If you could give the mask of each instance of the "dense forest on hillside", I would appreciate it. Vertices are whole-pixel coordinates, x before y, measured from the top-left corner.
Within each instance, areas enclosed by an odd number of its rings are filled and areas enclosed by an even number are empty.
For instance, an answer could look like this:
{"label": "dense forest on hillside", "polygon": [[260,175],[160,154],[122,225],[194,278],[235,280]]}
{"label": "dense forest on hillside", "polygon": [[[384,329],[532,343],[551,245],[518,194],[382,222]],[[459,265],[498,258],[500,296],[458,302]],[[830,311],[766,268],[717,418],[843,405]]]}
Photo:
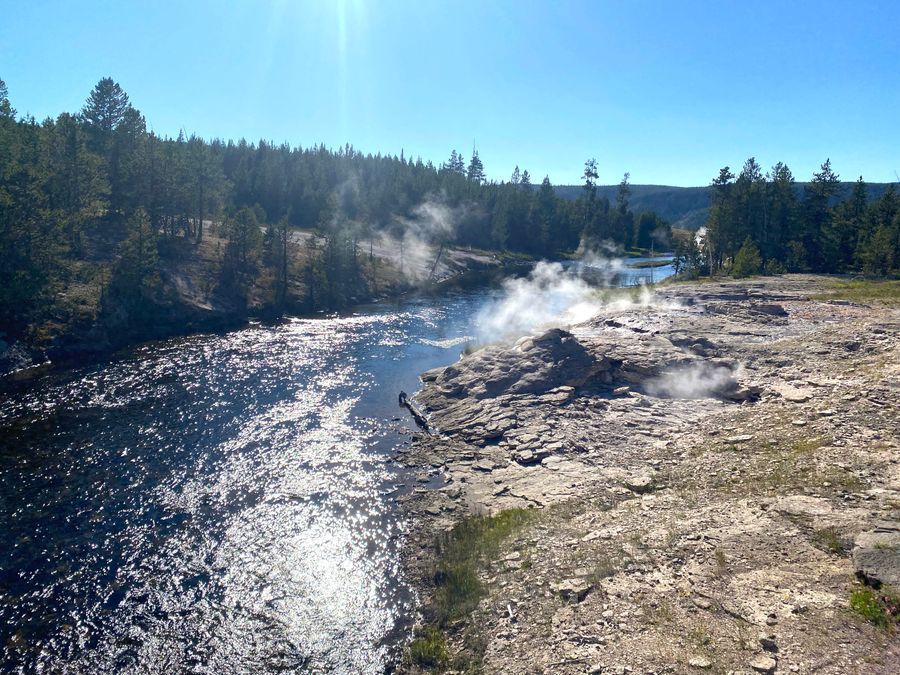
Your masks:
{"label": "dense forest on hillside", "polygon": [[[179,311],[188,295],[198,308],[228,307],[231,313],[301,311],[338,308],[423,279],[406,279],[403,257],[414,247],[436,257],[451,246],[550,258],[592,248],[627,250],[670,247],[672,231],[667,219],[650,210],[636,214],[628,173],[615,188],[599,187],[596,159],[585,162],[581,188],[557,191],[546,176],[537,185],[527,170],[514,169],[509,181],[489,181],[476,149],[468,161],[454,149],[440,166],[412,157],[362,153],[350,145],[335,149],[188,137],[161,137],[152,132],[119,83],[104,77],[89,94],[82,110],[42,121],[18,116],[0,79],[0,339],[26,337],[33,341],[48,340],[74,325],[105,326],[106,335],[143,335],[162,320],[189,322]],[[678,268],[689,275],[712,272],[799,271],[890,273],[900,265],[900,203],[892,185],[873,200],[862,178],[842,201],[840,180],[827,161],[808,184],[798,185],[787,166],[778,163],[768,174],[751,158],[736,177],[726,166],[712,182],[704,238],[677,229]],[[374,256],[375,241],[381,251],[397,251],[396,256]]]}
{"label": "dense forest on hillside", "polygon": [[[588,161],[581,198],[573,201],[557,197],[547,176],[536,185],[528,172],[515,168],[509,181],[489,182],[476,150],[467,163],[455,149],[440,167],[412,157],[364,154],[349,145],[336,149],[202,139],[196,136],[168,138],[153,133],[119,84],[106,77],[97,84],[78,113],[64,113],[53,119],[18,118],[0,80],[0,332],[13,336],[45,321],[70,322],[72,311],[60,311],[58,299],[96,289],[97,301],[85,300],[75,312],[84,321],[99,317],[130,325],[155,320],[151,310],[172,294],[170,271],[178,261],[216,259],[216,273],[201,280],[207,292],[233,301],[304,310],[335,308],[365,297],[378,273],[366,252],[376,238],[402,251],[409,236],[437,251],[446,246],[512,251],[535,257],[552,257],[577,248],[582,239],[628,247],[649,245],[652,232],[665,225],[651,213],[635,217],[629,208],[627,179],[619,188],[614,204],[596,194],[596,162]],[[315,234],[298,240],[297,230]]]}
{"label": "dense forest on hillside", "polygon": [[711,182],[709,218],[699,234],[683,233],[676,240],[677,266],[690,276],[705,273],[714,274],[722,270],[741,276],[763,272],[771,273],[808,271],[828,273],[861,271],[873,275],[894,274],[900,266],[900,197],[893,184],[887,186],[876,200],[869,199],[869,188],[860,176],[845,199],[839,199],[842,183],[827,159],[799,193],[791,170],[780,161],[766,175],[754,158],[749,158],[736,176],[726,165]]}
{"label": "dense forest on hillside", "polygon": [[[664,185],[653,185],[631,184],[630,206],[636,213],[651,211],[670,223],[673,228],[695,230],[705,225],[709,215],[712,186],[683,187]],[[577,199],[582,195],[582,185],[559,185],[554,188],[557,195],[571,199]],[[879,199],[889,185],[885,183],[867,183],[867,196],[870,201]],[[854,181],[842,181],[833,199],[835,203],[849,197],[854,188]],[[618,187],[614,185],[602,185],[597,187],[599,196],[614,200]],[[801,198],[808,184],[803,182],[795,182],[794,189],[796,197]]]}

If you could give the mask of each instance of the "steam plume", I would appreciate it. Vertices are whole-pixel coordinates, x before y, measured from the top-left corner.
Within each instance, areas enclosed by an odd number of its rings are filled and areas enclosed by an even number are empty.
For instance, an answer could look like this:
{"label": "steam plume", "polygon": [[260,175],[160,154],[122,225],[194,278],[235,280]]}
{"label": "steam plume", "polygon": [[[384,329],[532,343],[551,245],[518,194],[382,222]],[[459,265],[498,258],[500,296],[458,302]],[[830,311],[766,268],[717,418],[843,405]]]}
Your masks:
{"label": "steam plume", "polygon": [[732,367],[704,362],[695,363],[670,369],[659,376],[649,380],[644,385],[644,389],[652,395],[686,399],[694,399],[724,396],[734,391],[738,385],[737,380],[741,370],[740,366]]}

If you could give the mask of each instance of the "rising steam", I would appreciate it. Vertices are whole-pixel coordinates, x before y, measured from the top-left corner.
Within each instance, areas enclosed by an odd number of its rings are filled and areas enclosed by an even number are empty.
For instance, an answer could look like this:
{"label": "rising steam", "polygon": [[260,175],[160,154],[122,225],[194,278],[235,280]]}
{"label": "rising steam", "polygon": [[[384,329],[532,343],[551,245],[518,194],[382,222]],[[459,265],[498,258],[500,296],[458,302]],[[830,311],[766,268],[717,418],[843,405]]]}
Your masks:
{"label": "rising steam", "polygon": [[567,271],[560,263],[540,261],[527,277],[507,279],[503,284],[503,294],[501,298],[484,306],[476,318],[480,341],[490,342],[509,337],[518,336],[531,331],[550,326],[566,326],[585,321],[597,313],[601,305],[595,289],[582,278],[571,271]]}
{"label": "rising steam", "polygon": [[645,390],[649,395],[688,399],[695,399],[727,396],[738,388],[738,379],[741,370],[740,366],[728,366],[703,362],[698,362],[673,368],[656,377],[649,380],[643,385]]}
{"label": "rising steam", "polygon": [[423,281],[430,277],[435,265],[435,261],[443,243],[451,241],[458,222],[467,215],[470,207],[466,205],[449,207],[441,196],[433,196],[413,209],[410,217],[396,217],[390,232],[383,233],[379,236],[376,254],[380,257],[388,259],[411,281]]}
{"label": "rising steam", "polygon": [[605,299],[601,291],[617,285],[620,275],[627,269],[623,258],[611,256],[597,249],[588,249],[582,245],[580,259],[567,266],[554,262],[540,261],[527,277],[506,279],[501,297],[486,304],[477,316],[479,342],[486,343],[507,340],[550,327],[568,327],[588,320],[604,311],[622,311],[638,307],[652,307],[663,311],[682,307],[677,301],[661,300],[655,296],[651,289],[643,285],[636,297],[631,294]]}

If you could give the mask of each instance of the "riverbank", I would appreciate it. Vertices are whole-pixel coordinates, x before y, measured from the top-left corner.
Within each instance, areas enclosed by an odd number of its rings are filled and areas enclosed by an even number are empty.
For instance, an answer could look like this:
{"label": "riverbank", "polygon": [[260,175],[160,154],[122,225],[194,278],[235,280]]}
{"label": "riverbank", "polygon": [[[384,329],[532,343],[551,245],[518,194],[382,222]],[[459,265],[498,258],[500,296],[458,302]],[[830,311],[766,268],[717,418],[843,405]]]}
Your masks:
{"label": "riverbank", "polygon": [[407,566],[424,599],[422,627],[408,654],[405,670],[449,669],[504,673],[748,672],[887,673],[900,656],[890,586],[897,583],[900,501],[900,309],[893,300],[855,294],[853,302],[842,299],[833,279],[795,275],[760,279],[669,285],[637,303],[619,303],[571,332],[553,331],[505,347],[487,347],[449,367],[426,373],[417,400],[441,435],[421,435],[400,460],[437,488],[419,488],[404,502],[412,527]]}
{"label": "riverbank", "polygon": [[[46,317],[17,338],[11,338],[0,331],[0,380],[29,378],[46,370],[66,368],[108,357],[115,352],[145,342],[205,332],[213,333],[242,328],[252,320],[272,321],[281,316],[309,316],[305,246],[312,233],[296,231],[291,235],[296,255],[290,267],[285,302],[279,310],[272,305],[274,279],[271,270],[264,269],[241,290],[222,283],[222,264],[227,242],[211,232],[191,250],[170,251],[162,260],[155,292],[143,295],[139,309],[103,294],[103,285],[111,273],[111,258],[79,263],[83,269],[69,275],[67,283],[56,295]],[[434,253],[404,260],[388,247],[382,247],[372,255],[360,245],[360,282],[357,295],[352,298],[352,306],[426,293],[440,293],[446,290],[494,280],[519,263],[490,253],[447,248],[435,265]]]}

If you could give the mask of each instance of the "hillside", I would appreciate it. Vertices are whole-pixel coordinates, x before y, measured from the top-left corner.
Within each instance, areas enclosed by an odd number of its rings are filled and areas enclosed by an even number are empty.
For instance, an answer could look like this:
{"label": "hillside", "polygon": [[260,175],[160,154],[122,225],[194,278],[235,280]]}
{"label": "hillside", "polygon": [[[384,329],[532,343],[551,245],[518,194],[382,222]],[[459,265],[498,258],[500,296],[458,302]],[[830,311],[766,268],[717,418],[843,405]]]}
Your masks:
{"label": "hillside", "polygon": [[[630,185],[632,193],[629,202],[632,212],[653,211],[671,223],[673,227],[697,230],[705,223],[708,215],[710,186],[686,187],[655,185]],[[556,193],[560,198],[575,199],[582,194],[582,185],[555,186]],[[888,183],[871,183],[867,185],[870,201],[879,198],[887,188]],[[598,186],[598,196],[607,198],[611,202],[615,201],[618,185],[613,185]],[[844,200],[851,193],[853,182],[843,181],[834,201]],[[806,183],[796,183],[796,190],[798,197],[802,196]]]}

